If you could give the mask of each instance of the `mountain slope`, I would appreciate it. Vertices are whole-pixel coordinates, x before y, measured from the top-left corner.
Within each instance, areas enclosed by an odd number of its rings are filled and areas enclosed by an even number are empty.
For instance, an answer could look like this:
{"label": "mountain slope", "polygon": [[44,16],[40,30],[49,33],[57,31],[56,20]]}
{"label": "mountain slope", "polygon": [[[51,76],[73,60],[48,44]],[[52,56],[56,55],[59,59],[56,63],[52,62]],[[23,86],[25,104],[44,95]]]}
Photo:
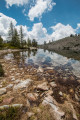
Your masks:
{"label": "mountain slope", "polygon": [[63,39],[53,42],[47,43],[49,44],[41,45],[40,47],[45,49],[58,51],[63,50],[65,50],[78,51],[76,52],[80,51],[80,35],[77,36],[67,37]]}

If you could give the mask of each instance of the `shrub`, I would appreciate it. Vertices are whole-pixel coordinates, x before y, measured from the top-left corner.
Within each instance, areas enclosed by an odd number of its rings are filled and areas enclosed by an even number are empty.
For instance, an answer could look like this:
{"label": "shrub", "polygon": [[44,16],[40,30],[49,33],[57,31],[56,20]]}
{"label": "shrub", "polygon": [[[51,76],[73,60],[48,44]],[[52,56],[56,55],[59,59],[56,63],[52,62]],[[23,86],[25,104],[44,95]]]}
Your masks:
{"label": "shrub", "polygon": [[19,108],[10,107],[10,108],[2,110],[0,110],[0,120],[20,120],[21,113],[21,109]]}

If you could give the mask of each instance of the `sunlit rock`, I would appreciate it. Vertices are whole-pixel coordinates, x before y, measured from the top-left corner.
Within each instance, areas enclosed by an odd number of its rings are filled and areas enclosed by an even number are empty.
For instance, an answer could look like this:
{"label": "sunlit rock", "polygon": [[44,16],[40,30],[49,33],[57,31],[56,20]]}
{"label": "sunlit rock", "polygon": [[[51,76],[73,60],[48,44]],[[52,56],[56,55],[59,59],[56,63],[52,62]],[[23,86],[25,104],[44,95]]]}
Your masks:
{"label": "sunlit rock", "polygon": [[6,88],[0,88],[0,95],[6,94],[7,93]]}
{"label": "sunlit rock", "polygon": [[62,116],[66,115],[65,114],[62,110],[59,110],[61,109],[57,106],[55,101],[52,96],[48,96],[46,97],[45,97],[42,103],[44,105],[50,105],[52,109],[52,111],[54,115],[55,120],[62,120]]}
{"label": "sunlit rock", "polygon": [[38,97],[37,93],[29,93],[28,92],[27,97],[29,101],[33,101],[33,102],[37,101]]}
{"label": "sunlit rock", "polygon": [[56,83],[54,82],[50,82],[50,86],[54,88],[55,87],[57,87]]}
{"label": "sunlit rock", "polygon": [[14,85],[13,90],[21,89],[26,88],[31,84],[32,80],[31,79],[27,79],[24,81],[19,81],[21,82],[16,85]]}
{"label": "sunlit rock", "polygon": [[27,117],[29,118],[33,116],[35,114],[32,112],[27,112]]}
{"label": "sunlit rock", "polygon": [[4,104],[10,104],[14,99],[14,97],[9,97],[11,98],[5,98],[3,101]]}
{"label": "sunlit rock", "polygon": [[59,95],[62,96],[63,96],[63,94],[60,90]]}
{"label": "sunlit rock", "polygon": [[38,90],[42,90],[45,91],[49,89],[48,84],[47,86],[47,82],[42,82],[44,83],[40,84],[36,87]]}
{"label": "sunlit rock", "polygon": [[42,67],[39,67],[37,71],[38,72],[43,72],[44,71]]}
{"label": "sunlit rock", "polygon": [[9,84],[6,88],[12,88],[13,86],[13,84]]}

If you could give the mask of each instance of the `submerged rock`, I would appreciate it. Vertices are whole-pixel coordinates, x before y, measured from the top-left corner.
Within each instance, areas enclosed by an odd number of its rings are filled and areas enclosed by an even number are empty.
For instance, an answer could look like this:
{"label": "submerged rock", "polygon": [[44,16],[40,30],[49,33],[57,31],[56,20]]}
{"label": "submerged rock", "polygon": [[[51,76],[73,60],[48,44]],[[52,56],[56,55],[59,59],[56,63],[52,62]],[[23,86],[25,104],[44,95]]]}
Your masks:
{"label": "submerged rock", "polygon": [[9,84],[6,88],[12,88],[13,86],[13,84]]}
{"label": "submerged rock", "polygon": [[76,89],[75,95],[75,99],[79,102],[80,102],[80,84]]}
{"label": "submerged rock", "polygon": [[31,79],[27,79],[24,81],[19,81],[21,82],[16,85],[14,85],[13,90],[21,89],[26,88],[31,84],[32,80]]}
{"label": "submerged rock", "polygon": [[52,95],[53,93],[53,91],[52,90],[48,90],[46,93],[46,95]]}
{"label": "submerged rock", "polygon": [[6,104],[10,104],[14,99],[14,97],[10,97],[12,98],[7,98],[3,100],[3,103]]}
{"label": "submerged rock", "polygon": [[50,82],[50,86],[54,88],[55,87],[57,87],[56,83],[54,82]]}
{"label": "submerged rock", "polygon": [[7,93],[6,88],[0,88],[0,95],[6,94]]}
{"label": "submerged rock", "polygon": [[38,85],[36,88],[39,90],[47,91],[49,88],[47,84],[47,82],[45,82],[43,83]]}
{"label": "submerged rock", "polygon": [[60,90],[59,95],[62,96],[63,96],[63,94]]}
{"label": "submerged rock", "polygon": [[79,102],[80,102],[80,95],[79,97],[76,93],[75,95],[75,99]]}
{"label": "submerged rock", "polygon": [[29,101],[33,101],[33,102],[37,101],[37,97],[38,97],[37,93],[29,93],[28,92],[27,97]]}
{"label": "submerged rock", "polygon": [[27,117],[29,118],[33,116],[35,114],[32,112],[27,112]]}
{"label": "submerged rock", "polygon": [[43,72],[44,71],[42,67],[39,67],[37,71],[38,72]]}

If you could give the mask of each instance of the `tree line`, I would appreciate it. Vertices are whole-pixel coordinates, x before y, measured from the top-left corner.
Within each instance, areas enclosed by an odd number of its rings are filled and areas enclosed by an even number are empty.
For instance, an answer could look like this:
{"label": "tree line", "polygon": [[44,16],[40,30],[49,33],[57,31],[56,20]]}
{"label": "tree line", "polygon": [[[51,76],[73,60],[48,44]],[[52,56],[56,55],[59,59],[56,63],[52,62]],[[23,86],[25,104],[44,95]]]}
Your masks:
{"label": "tree line", "polygon": [[29,37],[26,41],[24,38],[23,29],[21,25],[20,28],[19,33],[17,30],[13,25],[13,24],[11,21],[8,33],[8,38],[6,39],[8,39],[5,44],[4,41],[2,37],[0,35],[0,48],[7,47],[5,46],[12,48],[21,48],[22,49],[32,47],[37,47],[38,44],[36,40],[35,39],[31,40],[30,39]]}

